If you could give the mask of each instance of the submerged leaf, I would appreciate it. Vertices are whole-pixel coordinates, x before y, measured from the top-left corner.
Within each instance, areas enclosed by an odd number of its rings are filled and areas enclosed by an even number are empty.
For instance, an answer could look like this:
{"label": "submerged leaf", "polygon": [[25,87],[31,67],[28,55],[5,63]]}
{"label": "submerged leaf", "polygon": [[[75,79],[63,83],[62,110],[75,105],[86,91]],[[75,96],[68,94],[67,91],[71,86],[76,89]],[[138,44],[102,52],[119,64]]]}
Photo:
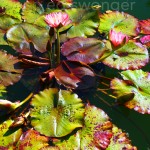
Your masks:
{"label": "submerged leaf", "polygon": [[31,109],[31,123],[34,128],[42,134],[53,137],[61,137],[66,135],[72,132],[75,128],[82,127],[82,122],[84,115],[84,110],[83,106],[81,99],[79,99],[77,95],[72,93],[68,91],[62,90],[58,91],[57,89],[47,89],[34,96],[36,97],[32,99],[31,105],[34,107]]}
{"label": "submerged leaf", "polygon": [[106,48],[105,49],[105,45],[102,41],[95,39],[97,38],[88,38],[78,37],[76,38],[70,39],[69,41],[65,42],[62,46],[61,53],[65,56],[66,56],[68,60],[77,61],[79,61],[88,64],[88,63],[92,63],[100,58],[104,53]]}
{"label": "submerged leaf", "polygon": [[35,49],[42,53],[46,51],[46,48],[49,37],[48,30],[44,28],[38,27],[38,26],[26,23],[22,23],[22,24],[17,25],[9,29],[6,35],[8,40],[15,50],[16,49],[18,52],[23,53],[29,54],[31,53],[30,48],[30,42],[33,43]]}
{"label": "submerged leaf", "polygon": [[132,93],[134,94],[134,97],[128,101],[124,103],[125,106],[129,108],[139,112],[143,114],[150,114],[150,73],[142,71],[143,70],[137,70],[133,71],[129,70],[127,71],[123,71],[121,74],[124,80],[123,80],[116,78],[112,80],[111,85],[111,89],[113,89],[115,94],[118,96],[116,97],[121,97],[127,94]]}
{"label": "submerged leaf", "polygon": [[95,75],[92,69],[88,66],[82,63],[74,61],[62,61],[62,62],[54,71],[55,76],[59,84],[63,84],[65,87],[73,89],[85,89],[90,88],[94,86],[95,86]]}
{"label": "submerged leaf", "polygon": [[91,9],[90,11],[85,9],[79,8],[70,8],[72,9],[68,9],[64,10],[69,14],[71,21],[72,19],[73,26],[68,30],[67,35],[68,38],[79,37],[85,37],[94,35],[95,31],[96,33],[96,29],[98,26],[99,22],[98,11],[96,10]]}
{"label": "submerged leaf", "polygon": [[27,131],[26,131],[21,137],[17,144],[17,145],[16,149],[19,150],[32,150],[30,149],[35,150],[39,150],[44,147],[47,146],[48,146],[48,141],[49,141],[48,137],[40,135],[38,132],[32,129],[31,129]]}
{"label": "submerged leaf", "polygon": [[139,20],[130,15],[126,13],[122,12],[115,11],[111,11],[106,13],[105,13],[100,16],[100,21],[99,32],[101,33],[105,32],[104,33],[108,34],[111,29],[112,29],[117,32],[122,32],[122,33],[127,35],[130,36],[135,36],[139,33],[138,32],[137,28],[139,27],[138,21]]}
{"label": "submerged leaf", "polygon": [[141,43],[137,43],[130,41],[129,42],[120,48],[114,51],[110,50],[106,51],[104,57],[106,57],[103,61],[104,64],[110,66],[110,67],[122,70],[132,69],[136,69],[140,68],[144,66],[148,63],[149,59],[148,51]]}
{"label": "submerged leaf", "polygon": [[21,69],[17,69],[17,64],[19,61],[17,58],[11,55],[4,52],[0,51],[0,83],[5,86],[11,85],[19,80],[21,77],[22,70]]}
{"label": "submerged leaf", "polygon": [[150,34],[150,19],[146,19],[148,20],[142,20],[138,23],[140,23],[141,30],[141,33],[146,34]]}
{"label": "submerged leaf", "polygon": [[7,149],[11,150],[15,149],[15,145],[18,141],[22,133],[22,129],[19,129],[15,131],[11,131],[13,130],[9,129],[10,125],[14,122],[12,120],[8,120],[0,124],[0,148],[1,150],[5,149],[3,150],[9,150]]}

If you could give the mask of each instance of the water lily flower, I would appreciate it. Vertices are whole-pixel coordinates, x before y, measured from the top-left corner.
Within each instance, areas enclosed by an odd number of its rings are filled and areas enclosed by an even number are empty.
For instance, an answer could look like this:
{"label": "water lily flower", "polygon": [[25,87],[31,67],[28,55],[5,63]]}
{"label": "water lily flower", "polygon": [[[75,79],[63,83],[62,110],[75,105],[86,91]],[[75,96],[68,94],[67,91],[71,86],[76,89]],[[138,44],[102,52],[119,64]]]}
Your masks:
{"label": "water lily flower", "polygon": [[65,26],[71,23],[71,21],[68,14],[64,12],[55,12],[51,13],[47,15],[46,14],[45,20],[47,24],[51,27],[52,27],[56,28],[60,26],[60,25]]}
{"label": "water lily flower", "polygon": [[117,32],[113,30],[110,30],[109,35],[109,39],[114,47],[119,47],[128,42],[128,40],[129,40],[127,35],[126,35],[121,32]]}

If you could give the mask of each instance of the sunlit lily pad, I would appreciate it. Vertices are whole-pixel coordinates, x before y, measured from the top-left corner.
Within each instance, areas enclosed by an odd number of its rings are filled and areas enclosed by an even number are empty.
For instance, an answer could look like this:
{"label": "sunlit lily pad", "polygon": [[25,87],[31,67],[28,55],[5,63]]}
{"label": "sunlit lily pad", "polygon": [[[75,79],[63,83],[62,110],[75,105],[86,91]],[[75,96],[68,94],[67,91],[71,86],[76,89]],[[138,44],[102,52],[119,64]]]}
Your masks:
{"label": "sunlit lily pad", "polygon": [[5,86],[11,85],[19,80],[21,77],[22,70],[21,69],[17,69],[17,65],[18,67],[17,63],[20,61],[15,57],[14,57],[11,55],[4,52],[0,51],[0,83]]}
{"label": "sunlit lily pad", "polygon": [[105,32],[104,33],[108,34],[111,29],[115,30],[117,32],[122,32],[122,33],[127,35],[130,36],[135,36],[139,33],[138,32],[137,28],[139,27],[138,21],[139,20],[134,17],[126,13],[122,12],[115,11],[112,11],[105,13],[100,16],[100,20],[99,31],[101,33]]}
{"label": "sunlit lily pad", "polygon": [[48,141],[49,141],[48,137],[40,135],[38,132],[32,129],[31,129],[27,131],[26,131],[21,137],[17,144],[17,145],[16,149],[19,150],[39,150],[44,147],[48,145]]}
{"label": "sunlit lily pad", "polygon": [[13,120],[7,120],[0,124],[0,149],[3,150],[11,150],[15,149],[15,145],[18,141],[22,133],[22,129],[17,129],[19,130],[14,131],[11,129],[9,129],[10,126],[13,122]]}
{"label": "sunlit lily pad", "polygon": [[5,9],[5,14],[6,14],[13,17],[18,19],[21,20],[21,16],[20,13],[22,6],[22,4],[17,0],[0,0],[0,7],[4,7]]}
{"label": "sunlit lily pad", "polygon": [[38,27],[38,26],[26,23],[22,23],[24,24],[17,25],[13,27],[8,30],[7,35],[6,35],[9,42],[13,47],[15,49],[19,52],[29,54],[31,53],[30,48],[30,42],[32,42],[34,46],[35,49],[42,53],[46,51],[46,47],[49,37],[48,30],[47,30],[44,28]]}
{"label": "sunlit lily pad", "polygon": [[140,23],[141,30],[141,33],[146,34],[150,34],[150,19],[146,19],[148,20],[142,20],[138,23]]}
{"label": "sunlit lily pad", "polygon": [[127,71],[123,71],[121,74],[124,80],[123,80],[116,78],[112,80],[111,85],[111,89],[113,89],[114,93],[117,97],[120,97],[125,95],[129,93],[134,93],[134,95],[133,99],[124,103],[125,106],[129,108],[139,112],[143,114],[150,114],[150,73],[142,71],[143,70],[137,70],[133,71],[129,70]]}
{"label": "sunlit lily pad", "polygon": [[77,95],[72,93],[68,91],[62,90],[58,91],[57,89],[47,89],[34,96],[36,97],[32,99],[31,105],[34,107],[31,109],[31,123],[34,128],[42,134],[53,137],[61,137],[66,135],[72,132],[75,128],[82,127],[83,125],[82,123],[84,115],[84,110],[83,106],[81,99],[79,99]]}
{"label": "sunlit lily pad", "polygon": [[63,61],[54,71],[55,76],[59,84],[63,84],[65,87],[73,89],[85,89],[93,87],[95,84],[95,75],[92,69],[88,66],[79,62],[73,61]]}
{"label": "sunlit lily pad", "polygon": [[123,132],[122,131],[122,130],[117,128],[117,127],[113,125],[112,131],[113,133],[113,138],[112,136],[110,144],[106,150],[136,150],[138,149],[134,146],[132,146],[130,140],[128,138],[127,134]]}
{"label": "sunlit lily pad", "polygon": [[62,46],[61,53],[65,56],[66,56],[68,60],[77,61],[83,62],[87,64],[90,63],[94,62],[100,58],[104,53],[106,48],[105,49],[105,44],[101,41],[94,38],[87,38],[80,37],[71,39],[63,44]]}
{"label": "sunlit lily pad", "polygon": [[91,8],[91,11],[85,9],[79,8],[73,8],[65,10],[69,15],[71,20],[72,20],[73,26],[68,30],[67,34],[68,38],[79,37],[85,37],[94,35],[95,31],[96,33],[96,28],[98,27],[99,23],[98,11],[96,10],[92,10]]}
{"label": "sunlit lily pad", "polygon": [[23,17],[22,15],[22,19],[23,18],[25,22],[32,23],[34,23],[36,20],[37,19],[44,13],[44,9],[41,3],[37,2],[36,2],[33,0],[28,0],[24,3],[23,7],[22,12]]}
{"label": "sunlit lily pad", "polygon": [[116,50],[115,51],[111,50],[106,51],[104,57],[106,58],[102,62],[110,67],[122,70],[132,69],[136,69],[140,68],[144,66],[148,63],[149,59],[148,50],[142,44],[138,43],[136,43],[131,41],[129,42],[120,48]]}

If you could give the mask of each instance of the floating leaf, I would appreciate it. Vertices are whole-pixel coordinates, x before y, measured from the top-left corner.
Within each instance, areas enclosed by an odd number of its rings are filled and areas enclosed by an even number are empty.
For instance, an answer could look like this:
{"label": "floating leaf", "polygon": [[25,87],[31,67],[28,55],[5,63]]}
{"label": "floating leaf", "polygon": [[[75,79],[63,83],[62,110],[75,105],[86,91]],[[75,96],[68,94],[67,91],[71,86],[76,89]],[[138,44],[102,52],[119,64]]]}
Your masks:
{"label": "floating leaf", "polygon": [[32,150],[30,149],[35,150],[39,150],[44,147],[48,145],[48,139],[49,141],[48,137],[40,135],[38,132],[32,129],[31,129],[27,131],[21,136],[21,137],[17,144],[17,145],[16,149],[21,150]]}
{"label": "floating leaf", "polygon": [[90,63],[91,63],[99,59],[104,53],[106,48],[105,49],[105,44],[101,41],[94,38],[88,38],[79,37],[71,39],[69,41],[65,42],[62,46],[61,53],[65,56],[66,56],[68,60],[77,61],[83,62],[87,64]]}
{"label": "floating leaf", "polygon": [[115,30],[117,32],[122,32],[122,33],[127,35],[130,36],[135,36],[139,33],[138,32],[137,28],[139,27],[138,20],[132,16],[126,13],[122,12],[115,11],[112,11],[105,13],[100,16],[100,21],[99,32],[101,33],[105,32],[104,33],[108,34],[111,29]]}
{"label": "floating leaf", "polygon": [[145,44],[149,49],[150,47],[150,35],[148,35],[141,37],[140,40],[142,44]]}
{"label": "floating leaf", "polygon": [[52,1],[56,4],[57,8],[63,8],[61,7],[66,8],[70,8],[72,6],[73,2],[73,0],[54,0]]}
{"label": "floating leaf", "polygon": [[12,120],[8,120],[0,124],[0,149],[3,150],[9,150],[7,149],[11,150],[15,149],[15,148],[16,141],[17,143],[22,133],[22,129],[19,129],[15,131],[11,131],[13,130],[9,129],[10,125],[14,122]]}
{"label": "floating leaf", "polygon": [[5,14],[6,14],[13,17],[18,19],[21,20],[21,16],[20,13],[22,6],[22,4],[17,0],[0,0],[0,7],[4,7],[5,9]]}
{"label": "floating leaf", "polygon": [[44,28],[38,27],[38,26],[26,23],[22,23],[24,24],[17,25],[13,27],[8,30],[7,35],[6,35],[8,40],[15,50],[16,49],[18,52],[30,54],[31,53],[30,48],[30,42],[32,42],[36,50],[37,50],[42,53],[46,51],[46,47],[49,37],[48,30],[47,30]]}
{"label": "floating leaf", "polygon": [[2,97],[5,92],[6,94],[6,87],[4,85],[0,84],[0,97]]}
{"label": "floating leaf", "polygon": [[136,150],[138,149],[134,146],[132,146],[130,140],[128,138],[127,134],[122,132],[122,130],[117,128],[114,124],[113,126],[113,130],[112,128],[113,134],[113,138],[112,136],[110,144],[106,150]]}
{"label": "floating leaf", "polygon": [[96,33],[96,29],[98,26],[99,22],[98,11],[96,10],[91,9],[90,11],[85,9],[77,8],[73,8],[65,10],[69,15],[71,20],[72,20],[73,26],[68,30],[67,34],[68,38],[79,37],[85,37],[94,35],[95,31]]}
{"label": "floating leaf", "polygon": [[22,19],[23,18],[25,22],[32,23],[33,23],[44,13],[44,9],[41,3],[37,2],[36,2],[33,0],[28,0],[24,3],[23,7],[22,12],[23,17],[22,15]]}
{"label": "floating leaf", "polygon": [[58,91],[57,89],[47,89],[34,96],[36,97],[32,99],[31,105],[33,106],[33,109],[31,109],[31,123],[34,128],[42,134],[53,137],[61,137],[66,135],[72,132],[75,128],[82,127],[82,121],[84,114],[84,110],[83,105],[81,99],[79,99],[77,95],[72,93],[68,91],[62,90]]}
{"label": "floating leaf", "polygon": [[123,71],[121,74],[124,80],[123,80],[116,78],[112,80],[111,85],[111,89],[113,89],[115,94],[118,96],[116,97],[120,97],[130,93],[134,93],[134,96],[132,100],[126,102],[124,105],[129,108],[139,112],[143,114],[147,114],[146,113],[150,114],[150,73],[142,71],[143,70],[137,70],[133,71],[129,70],[127,71]]}
{"label": "floating leaf", "polygon": [[0,83],[5,86],[11,85],[19,80],[21,77],[22,70],[21,69],[17,69],[17,63],[20,61],[15,57],[14,57],[11,55],[4,52],[0,51]]}
{"label": "floating leaf", "polygon": [[138,23],[140,23],[141,30],[141,33],[146,34],[150,34],[150,19],[146,19],[148,20],[142,20]]}
{"label": "floating leaf", "polygon": [[75,89],[84,89],[92,87],[95,85],[95,75],[92,69],[88,66],[79,62],[71,61],[62,61],[62,62],[54,71],[55,76],[57,80],[60,84],[62,84],[68,88]]}
{"label": "floating leaf", "polygon": [[104,57],[106,57],[103,61],[103,63],[113,68],[124,70],[131,69],[137,69],[142,67],[146,65],[146,64],[149,60],[149,57],[147,49],[141,44],[139,43],[137,43],[130,41],[122,47],[114,51],[110,50],[106,51]]}

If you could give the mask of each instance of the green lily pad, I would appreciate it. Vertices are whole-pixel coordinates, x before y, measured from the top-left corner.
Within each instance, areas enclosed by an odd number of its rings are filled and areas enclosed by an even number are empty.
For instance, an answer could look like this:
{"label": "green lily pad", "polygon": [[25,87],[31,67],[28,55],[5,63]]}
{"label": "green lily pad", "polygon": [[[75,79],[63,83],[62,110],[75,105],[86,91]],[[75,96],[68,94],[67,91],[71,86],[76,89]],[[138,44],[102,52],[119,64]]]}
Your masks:
{"label": "green lily pad", "polygon": [[24,4],[23,6],[22,13],[22,18],[23,18],[25,22],[29,23],[33,23],[44,13],[44,9],[41,3],[40,2],[36,2],[33,0],[29,0],[31,1],[27,0]]}
{"label": "green lily pad", "polygon": [[38,26],[26,23],[22,23],[22,24],[17,25],[9,29],[6,35],[9,42],[13,47],[15,49],[19,52],[29,54],[31,53],[30,48],[30,42],[32,42],[34,46],[35,49],[42,53],[46,51],[46,48],[49,37],[48,30],[45,29]]}
{"label": "green lily pad", "polygon": [[87,65],[83,63],[75,61],[62,61],[62,62],[54,71],[55,77],[57,80],[59,84],[63,84],[66,87],[72,89],[86,89],[94,87],[95,85],[96,80],[95,79],[95,75],[92,69]]}
{"label": "green lily pad", "polygon": [[22,6],[22,4],[17,0],[0,0],[0,7],[4,7],[5,9],[5,14],[6,14],[13,17],[18,19],[21,20],[21,16],[20,13]]}
{"label": "green lily pad", "polygon": [[134,146],[132,146],[130,140],[128,138],[127,134],[121,131],[123,130],[119,129],[114,125],[113,126],[112,130],[113,134],[113,138],[112,136],[111,141],[107,149],[105,150],[125,150],[123,149],[128,150],[136,150],[138,149]]}
{"label": "green lily pad", "polygon": [[42,134],[53,137],[61,137],[66,135],[72,132],[75,128],[82,127],[82,122],[84,115],[84,110],[83,105],[81,99],[79,99],[77,95],[72,93],[68,91],[62,90],[58,91],[57,89],[47,89],[34,96],[36,97],[32,99],[31,105],[33,106],[33,109],[31,109],[31,123],[34,128]]}
{"label": "green lily pad", "polygon": [[32,129],[31,129],[27,131],[21,136],[21,137],[17,144],[17,145],[16,149],[19,150],[32,150],[30,149],[35,150],[39,150],[44,147],[48,145],[48,141],[49,141],[48,137],[40,135],[38,132]]}
{"label": "green lily pad", "polygon": [[114,51],[110,49],[106,51],[104,57],[106,58],[102,62],[110,67],[122,70],[132,69],[136,69],[140,68],[144,66],[148,63],[149,59],[149,57],[148,50],[142,44],[129,41],[129,42],[120,48]]}
{"label": "green lily pad", "polygon": [[85,37],[94,35],[96,31],[97,26],[98,28],[99,22],[98,11],[96,10],[91,9],[90,11],[88,8],[88,10],[80,8],[70,8],[72,9],[67,9],[65,10],[68,15],[69,15],[71,20],[72,20],[73,26],[68,30],[67,34],[68,38],[79,37]]}
{"label": "green lily pad", "polygon": [[0,124],[0,149],[5,150],[11,150],[15,149],[15,145],[18,141],[22,133],[22,129],[19,129],[15,131],[11,131],[13,130],[9,129],[10,125],[14,122],[12,120],[8,120]]}
{"label": "green lily pad", "polygon": [[126,13],[122,12],[115,11],[111,11],[106,13],[105,13],[100,16],[100,20],[99,31],[100,33],[104,33],[108,34],[111,29],[115,30],[117,32],[122,32],[122,33],[127,35],[130,36],[135,36],[139,33],[138,32],[137,28],[139,27],[138,23],[138,19],[137,19],[134,17]]}
{"label": "green lily pad", "polygon": [[129,70],[127,71],[123,71],[121,74],[124,80],[123,80],[116,78],[111,81],[111,89],[113,89],[114,93],[117,97],[120,97],[130,93],[134,93],[134,98],[129,101],[125,102],[124,105],[129,108],[139,112],[143,114],[150,114],[150,73],[142,71],[143,70],[137,70],[133,71]]}
{"label": "green lily pad", "polygon": [[4,85],[0,84],[0,97],[2,97],[4,93],[8,92],[6,91],[6,87]]}
{"label": "green lily pad", "polygon": [[66,56],[68,60],[77,61],[79,61],[87,64],[90,63],[94,62],[100,58],[104,53],[106,48],[105,49],[105,44],[101,41],[94,38],[88,38],[79,37],[71,39],[70,40],[66,42],[62,45],[61,50],[62,55]]}
{"label": "green lily pad", "polygon": [[72,6],[73,2],[73,0],[53,0],[53,1],[57,8],[70,8]]}
{"label": "green lily pad", "polygon": [[0,83],[5,86],[12,85],[12,84],[17,82],[21,77],[22,69],[17,69],[17,63],[20,61],[15,57],[13,57],[13,55],[8,54],[4,52],[0,51]]}

